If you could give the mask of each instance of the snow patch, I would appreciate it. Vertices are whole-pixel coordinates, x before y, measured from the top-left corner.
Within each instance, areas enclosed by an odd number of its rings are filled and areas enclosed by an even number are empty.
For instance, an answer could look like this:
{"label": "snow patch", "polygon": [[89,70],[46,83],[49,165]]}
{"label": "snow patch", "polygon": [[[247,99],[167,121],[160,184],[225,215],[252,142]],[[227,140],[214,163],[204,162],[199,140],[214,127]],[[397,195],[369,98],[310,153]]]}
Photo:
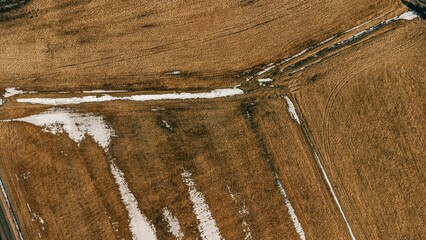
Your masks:
{"label": "snow patch", "polygon": [[17,88],[12,87],[10,88],[5,88],[5,93],[3,95],[4,98],[6,98],[21,94],[33,94],[38,92],[36,91],[26,91],[20,90]]}
{"label": "snow patch", "polygon": [[218,227],[216,226],[216,222],[213,218],[208,205],[206,203],[203,194],[197,190],[196,184],[192,178],[192,174],[184,169],[184,172],[181,174],[184,182],[189,188],[189,195],[190,199],[193,204],[193,210],[199,223],[198,228],[201,234],[202,240],[221,240],[222,238],[219,231]]}
{"label": "snow patch", "polygon": [[293,223],[295,229],[299,236],[301,240],[305,240],[305,234],[300,222],[290,201],[281,182],[281,181],[278,180],[279,178],[277,174],[275,173],[274,172],[274,176],[277,181],[278,187],[281,194],[284,199],[284,201],[291,219]]}
{"label": "snow patch", "polygon": [[167,221],[169,228],[169,232],[171,232],[177,240],[179,240],[183,239],[184,235],[182,231],[181,230],[179,222],[177,218],[172,214],[170,210],[166,207],[167,208],[163,208],[163,216],[165,220],[166,221]]}
{"label": "snow patch", "polygon": [[341,214],[343,218],[351,236],[352,240],[356,240],[351,227],[348,220],[347,219],[339,200],[335,192],[327,173],[316,151],[314,149],[314,157],[316,161],[319,166],[323,176],[329,188],[335,202],[338,207],[339,211]]}
{"label": "snow patch", "polygon": [[[32,219],[31,219],[33,222],[37,220],[39,221],[41,225],[44,225],[45,223],[44,219],[39,215],[33,212],[31,212],[31,208],[30,210],[28,203],[27,205],[31,213],[32,217]],[[44,230],[44,226],[42,226],[42,230]]]}
{"label": "snow patch", "polygon": [[244,202],[241,203],[241,200],[236,197],[232,192],[229,185],[227,187],[231,197],[235,203],[240,208],[238,211],[239,214],[242,219],[242,223],[241,224],[243,228],[243,231],[245,235],[244,240],[249,240],[253,239],[250,227],[246,220],[249,214],[249,212]]}
{"label": "snow patch", "polygon": [[271,78],[262,78],[257,80],[259,81],[257,82],[262,83],[271,82],[274,80]]}
{"label": "snow patch", "polygon": [[406,20],[412,20],[418,17],[418,14],[416,12],[412,11],[408,11],[408,12],[402,14],[396,18],[397,20],[401,19]]}
{"label": "snow patch", "polygon": [[25,91],[19,90],[16,88],[6,88],[5,90],[5,94],[4,92],[3,97],[7,98],[10,97],[15,96],[13,95],[23,94],[24,92]]}
{"label": "snow patch", "polygon": [[164,111],[165,109],[166,108],[157,107],[155,108],[153,108],[150,110],[154,112],[159,111]]}
{"label": "snow patch", "polygon": [[25,180],[28,180],[30,176],[30,171],[27,172],[22,174],[22,178]]}
{"label": "snow patch", "polygon": [[181,74],[181,71],[177,70],[173,71],[164,73],[166,74],[164,75],[177,75]]}
{"label": "snow patch", "polygon": [[269,71],[275,67],[275,64],[273,63],[269,63],[271,64],[268,64],[266,68],[262,70],[257,73],[258,76],[263,74]]}
{"label": "snow patch", "polygon": [[310,48],[307,48],[294,55],[289,57],[290,58],[287,58],[281,62],[279,63],[281,64],[287,62],[296,58],[306,53],[309,49]]}
{"label": "snow patch", "polygon": [[173,126],[166,121],[165,120],[161,120],[165,127],[171,131],[173,131]]}
{"label": "snow patch", "polygon": [[292,119],[296,121],[300,126],[301,123],[299,117],[297,113],[294,105],[290,98],[288,96],[284,96],[285,99],[287,103],[288,107],[288,111]]}
{"label": "snow patch", "polygon": [[57,105],[78,104],[85,103],[102,102],[122,100],[137,101],[152,101],[165,100],[188,99],[210,99],[217,98],[226,97],[243,94],[245,92],[238,88],[228,88],[224,89],[216,89],[209,92],[193,93],[179,93],[157,94],[136,95],[121,97],[116,97],[109,95],[104,95],[99,97],[95,96],[74,97],[70,98],[25,98],[17,99],[17,102],[24,103],[38,104],[49,105]]}
{"label": "snow patch", "polygon": [[337,35],[334,35],[322,41],[317,45],[320,46],[334,39]]}
{"label": "snow patch", "polygon": [[367,21],[363,23],[351,28],[351,29],[345,31],[344,33],[348,33],[360,28],[365,25],[366,25],[371,22],[380,18],[384,16],[382,15],[380,16],[379,16],[370,20]]}
{"label": "snow patch", "polygon": [[110,144],[111,138],[114,134],[114,131],[107,126],[102,117],[94,116],[91,114],[84,114],[74,113],[61,109],[51,109],[46,112],[21,118],[14,119],[10,121],[18,121],[30,123],[37,126],[42,127],[43,131],[55,134],[66,132],[70,138],[77,143],[80,143],[85,137],[87,135],[91,136],[105,151]]}
{"label": "snow patch", "polygon": [[124,173],[117,167],[113,161],[111,161],[110,168],[112,173],[119,188],[122,200],[128,212],[130,221],[130,229],[132,234],[132,238],[136,240],[156,240],[156,232],[153,226],[144,215],[140,212],[136,198],[130,190],[126,181],[124,177]]}

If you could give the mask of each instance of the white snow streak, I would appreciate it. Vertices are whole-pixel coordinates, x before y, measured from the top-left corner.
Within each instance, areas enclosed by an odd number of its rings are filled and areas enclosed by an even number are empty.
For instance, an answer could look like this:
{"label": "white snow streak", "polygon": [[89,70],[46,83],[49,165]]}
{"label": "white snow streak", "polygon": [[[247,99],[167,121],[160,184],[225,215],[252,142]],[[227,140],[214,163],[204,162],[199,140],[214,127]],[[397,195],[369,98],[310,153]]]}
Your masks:
{"label": "white snow streak", "polygon": [[[335,202],[338,207],[341,214],[349,231],[350,235],[353,240],[356,240],[351,227],[347,219],[339,200],[338,201],[337,195],[336,195],[330,180],[329,179],[328,175],[315,149],[312,151],[314,152],[314,156],[316,161],[319,166],[323,176],[333,196],[333,198]],[[289,112],[293,119],[299,123],[300,125],[300,120],[298,116],[295,108],[293,103],[292,102],[289,97],[285,96],[286,102],[287,100],[288,108]],[[283,193],[284,196],[285,194],[284,189],[281,186]],[[295,210],[290,210],[290,208],[289,207],[289,212]],[[310,145],[313,146],[313,145],[310,141]],[[277,184],[281,185],[281,182]]]}
{"label": "white snow streak", "polygon": [[334,39],[337,35],[334,35],[326,39],[321,41],[321,42],[317,45],[320,46]]}
{"label": "white snow streak", "polygon": [[[84,139],[86,135],[90,136],[94,139],[96,143],[104,149],[105,153],[107,153],[111,141],[111,137],[114,136],[114,132],[104,121],[102,117],[85,114],[74,113],[61,109],[51,109],[46,112],[26,117],[10,120],[7,121],[18,121],[30,123],[35,125],[41,127],[44,132],[48,132],[53,134],[62,133],[67,133],[70,139],[79,144]],[[156,238],[155,229],[145,216],[140,212],[136,198],[130,190],[126,181],[125,182],[124,174],[116,165],[110,156],[110,169],[119,188],[122,200],[128,212],[130,222],[129,226],[132,234],[133,239],[138,240],[144,239],[147,240],[155,240]]]}
{"label": "white snow streak", "polygon": [[196,185],[194,181],[191,177],[191,173],[185,170],[183,171],[182,176],[184,183],[188,186],[190,199],[193,204],[193,210],[199,223],[198,228],[200,232],[201,236],[203,240],[221,240],[222,238],[219,230],[217,226],[216,227],[216,222],[213,218],[208,205],[205,202],[204,195],[200,192],[198,192]]}
{"label": "white snow streak", "polygon": [[348,229],[352,239],[355,240],[356,240],[351,227],[347,219],[339,200],[333,188],[330,180],[329,179],[327,172],[326,173],[324,166],[323,168],[322,162],[319,157],[316,151],[314,149],[314,156],[321,170],[323,176],[333,196],[333,198],[343,218]]}
{"label": "white snow streak", "polygon": [[354,27],[350,29],[345,31],[344,33],[348,33],[360,28],[361,27],[369,23],[382,17],[384,16],[382,15],[380,16],[379,16],[370,20],[367,21]]}
{"label": "white snow streak", "polygon": [[[45,224],[45,222],[41,216],[33,212],[28,203],[26,204],[28,209],[30,213],[31,216],[32,214],[32,219],[31,219],[33,222],[37,220],[43,225]],[[44,226],[42,226],[42,230],[44,230]]]}
{"label": "white snow streak", "polygon": [[[298,233],[301,240],[305,240],[305,234],[300,222],[290,201],[281,182],[282,181],[277,181],[278,187],[283,198],[289,214],[297,233]],[[275,173],[274,172],[275,178],[275,179],[279,179],[278,175]]]}
{"label": "white snow streak", "polygon": [[297,113],[294,105],[290,98],[288,96],[284,96],[285,99],[287,103],[288,107],[288,111],[291,117],[300,125],[300,120]]}
{"label": "white snow streak", "polygon": [[25,92],[21,90],[19,90],[16,88],[6,88],[3,97],[7,98],[15,95],[22,94]]}
{"label": "white snow streak", "polygon": [[163,216],[166,221],[167,221],[169,228],[169,232],[171,232],[177,240],[179,240],[183,239],[184,235],[182,231],[181,230],[180,225],[178,220],[170,211],[167,207],[165,208],[163,208]]}
{"label": "white snow streak", "polygon": [[177,75],[181,74],[181,71],[177,70],[173,71],[164,73],[166,74],[164,75]]}
{"label": "white snow streak", "polygon": [[239,205],[240,210],[239,208],[238,212],[239,214],[242,219],[242,223],[243,231],[245,234],[244,240],[251,240],[252,238],[252,236],[250,226],[247,222],[246,220],[247,216],[248,218],[249,212],[244,202],[242,203],[240,203],[240,202],[232,192],[229,185],[227,187],[231,197],[236,204]]}
{"label": "white snow streak", "polygon": [[128,187],[128,185],[124,177],[124,173],[116,166],[114,162],[111,162],[110,167],[112,173],[119,188],[120,193],[124,204],[128,212],[130,221],[130,229],[132,233],[132,238],[136,240],[157,240],[154,226],[150,223],[146,217],[140,212],[137,201],[135,197]]}
{"label": "white snow streak", "polygon": [[263,74],[269,71],[275,67],[275,64],[273,63],[269,63],[271,64],[268,64],[266,68],[262,70],[257,73],[258,76]]}
{"label": "white snow streak", "polygon": [[322,61],[322,59],[319,59],[315,61],[310,63],[299,69],[293,71],[288,74],[293,74],[301,71],[307,68],[308,67],[309,67],[318,63]]}
{"label": "white snow streak", "polygon": [[13,121],[18,121],[30,123],[37,126],[42,127],[44,132],[49,132],[53,134],[66,132],[71,139],[77,143],[80,143],[85,137],[87,135],[91,136],[103,149],[107,149],[114,133],[105,123],[102,117],[95,116],[88,114],[71,113],[62,109],[51,109],[46,112],[26,117],[10,120]]}
{"label": "white snow streak", "polygon": [[262,83],[271,82],[274,80],[271,78],[262,78],[257,80],[259,81],[257,82]]}
{"label": "white snow streak", "polygon": [[99,97],[95,96],[74,97],[70,98],[25,98],[17,99],[17,102],[26,103],[36,104],[51,105],[59,105],[76,104],[98,102],[102,102],[122,100],[137,101],[149,101],[164,100],[187,99],[210,99],[215,98],[226,97],[243,94],[244,92],[243,90],[236,88],[228,88],[226,89],[216,89],[209,92],[195,93],[178,93],[156,94],[136,95],[120,97],[116,97],[109,95],[104,95]]}
{"label": "white snow streak", "polygon": [[165,120],[161,120],[165,127],[170,130],[172,131],[173,130],[173,126],[166,121]]}
{"label": "white snow streak", "polygon": [[310,48],[307,48],[294,55],[286,59],[279,63],[281,64],[287,62],[300,56],[306,53],[309,49]]}

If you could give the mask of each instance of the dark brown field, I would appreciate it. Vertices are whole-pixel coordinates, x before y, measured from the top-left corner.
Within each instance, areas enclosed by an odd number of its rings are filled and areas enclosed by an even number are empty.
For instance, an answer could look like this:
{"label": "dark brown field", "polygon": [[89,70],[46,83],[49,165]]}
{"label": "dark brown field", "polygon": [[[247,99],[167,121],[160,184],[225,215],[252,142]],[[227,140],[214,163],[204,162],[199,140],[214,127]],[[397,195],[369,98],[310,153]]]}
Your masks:
{"label": "dark brown field", "polygon": [[[0,1],[0,94],[0,130],[0,175],[5,191],[0,197],[12,239],[44,239],[132,239],[132,215],[123,193],[125,185],[133,195],[140,213],[155,231],[156,239],[218,239],[202,227],[213,223],[222,239],[425,239],[426,219],[426,145],[426,87],[426,21],[420,17],[410,20],[394,18],[410,10],[400,1],[316,1],[304,2],[284,1],[155,1],[151,2],[61,1]],[[86,131],[78,143],[66,124],[57,123],[42,127],[18,119],[54,111],[99,118],[113,133],[107,148],[95,138],[99,132]],[[132,101],[124,99],[133,95],[185,93],[194,94],[224,88],[243,89],[239,95],[215,98]],[[22,103],[33,98],[79,98],[93,96],[88,103],[49,105]],[[179,223],[181,236],[176,236],[165,215],[168,210]],[[116,101],[94,102],[93,98],[122,97]],[[129,91],[108,93],[83,91],[112,89]],[[114,166],[121,172],[124,185],[120,185]],[[86,122],[79,122],[75,128],[84,129]],[[11,97],[8,93],[24,89]]]}

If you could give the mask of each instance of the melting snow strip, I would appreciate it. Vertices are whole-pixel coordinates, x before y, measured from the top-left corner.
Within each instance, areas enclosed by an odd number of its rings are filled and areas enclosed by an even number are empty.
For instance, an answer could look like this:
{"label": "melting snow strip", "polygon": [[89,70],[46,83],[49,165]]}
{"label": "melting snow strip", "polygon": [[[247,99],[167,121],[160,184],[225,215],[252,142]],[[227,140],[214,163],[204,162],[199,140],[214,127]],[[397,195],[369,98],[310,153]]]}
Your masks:
{"label": "melting snow strip", "polygon": [[[307,48],[279,62],[276,65],[270,66],[275,63],[268,64],[266,68],[257,73],[257,75],[261,75],[271,70],[277,65],[281,65],[303,55],[309,51],[315,48],[319,47],[341,35],[339,33],[324,40],[313,46]],[[415,11],[409,11],[393,18],[386,20],[379,24],[370,28],[376,29],[375,27],[392,22],[396,20],[404,19],[405,20],[411,20],[419,16]],[[344,44],[361,36],[371,31],[369,29],[365,30],[336,44],[339,45]],[[345,34],[356,30],[369,23],[382,17],[384,15],[377,17],[351,28],[343,32]],[[294,71],[297,72],[304,69],[304,68]]]}
{"label": "melting snow strip", "polygon": [[402,14],[396,18],[397,20],[401,19],[406,20],[412,20],[418,17],[418,14],[414,11],[409,11],[407,12]]}
{"label": "melting snow strip", "polygon": [[110,143],[111,138],[114,134],[113,130],[106,125],[102,117],[87,114],[71,113],[62,109],[51,109],[46,112],[26,117],[9,120],[10,121],[15,121],[26,122],[41,127],[44,132],[48,132],[54,134],[66,132],[71,140],[79,144],[84,139],[86,135],[92,136],[96,143],[106,151]]}
{"label": "melting snow strip", "polygon": [[333,198],[343,218],[348,229],[352,239],[355,240],[356,240],[351,227],[347,219],[339,200],[333,188],[330,180],[329,179],[328,175],[323,166],[322,162],[319,157],[316,151],[314,149],[314,155],[315,159],[321,170],[323,176],[333,196]]}
{"label": "melting snow strip", "polygon": [[322,41],[317,45],[320,46],[332,40],[338,36],[336,35],[334,35]]}
{"label": "melting snow strip", "polygon": [[132,235],[133,239],[138,240],[156,240],[156,233],[155,229],[145,216],[141,213],[139,208],[138,203],[135,197],[128,187],[128,185],[124,177],[124,173],[117,167],[113,161],[111,161],[110,166],[111,171],[119,188],[120,193],[124,204],[128,212],[130,221],[130,228]]}
{"label": "melting snow strip", "polygon": [[173,131],[173,126],[170,124],[165,120],[161,120],[161,121],[164,125],[165,127],[171,131]]}
{"label": "melting snow strip", "polygon": [[257,73],[258,76],[263,74],[269,71],[275,67],[275,64],[273,63],[269,63],[271,64],[268,64],[266,68],[262,70]]}
{"label": "melting snow strip", "polygon": [[203,194],[197,190],[196,184],[192,178],[192,174],[184,169],[184,172],[181,174],[184,182],[189,188],[189,193],[190,199],[193,204],[193,210],[199,223],[198,228],[200,232],[201,236],[203,240],[221,240],[222,238],[219,230],[207,204],[206,203]]}
{"label": "melting snow strip", "polygon": [[235,203],[235,204],[239,205],[240,210],[239,208],[238,212],[239,214],[242,219],[242,223],[243,231],[245,235],[244,240],[249,240],[253,239],[251,231],[250,226],[247,222],[246,219],[249,214],[249,212],[244,202],[241,204],[240,202],[231,191],[230,186],[227,186],[229,192],[231,197]]}
{"label": "melting snow strip", "polygon": [[287,195],[279,177],[276,172],[275,174],[274,172],[274,177],[278,186],[278,187],[283,198],[289,214],[292,221],[295,229],[299,236],[301,240],[305,240],[305,233],[298,218],[292,205]]}
{"label": "melting snow strip", "polygon": [[182,231],[181,230],[180,225],[178,220],[171,212],[166,206],[164,209],[163,207],[163,216],[165,220],[166,221],[167,221],[169,228],[169,232],[170,232],[174,235],[175,239],[179,240],[183,239],[184,235]]}
{"label": "melting snow strip", "polygon": [[181,71],[177,70],[173,71],[164,73],[166,74],[164,75],[177,75],[181,74]]}
{"label": "melting snow strip", "polygon": [[29,93],[33,94],[31,93],[38,93],[35,91],[26,91],[20,90],[16,88],[10,87],[12,88],[5,88],[5,93],[3,95],[4,98],[8,98],[16,95]]}
{"label": "melting snow strip", "polygon": [[274,80],[271,78],[262,78],[257,80],[259,81],[257,82],[262,83],[271,82]]}
{"label": "melting snow strip", "polygon": [[[26,117],[9,120],[5,122],[17,121],[30,123],[35,125],[41,127],[44,132],[48,132],[53,134],[62,133],[67,133],[70,139],[74,141],[78,144],[84,139],[86,135],[91,136],[97,144],[103,148],[106,154],[108,150],[111,141],[111,137],[114,136],[114,132],[104,121],[102,117],[87,114],[71,113],[62,109],[51,109],[46,112]],[[130,228],[133,239],[138,240],[144,239],[147,240],[155,240],[156,236],[155,229],[145,216],[140,212],[136,198],[130,190],[122,172],[116,165],[113,158],[107,154],[110,162],[110,169],[119,188],[120,195],[129,215],[130,223]]]}
{"label": "melting snow strip", "polygon": [[296,121],[299,125],[301,124],[300,121],[299,117],[297,113],[294,105],[290,98],[288,96],[284,96],[285,99],[287,103],[288,107],[288,111],[292,119]]}
{"label": "melting snow strip", "polygon": [[[333,198],[339,210],[339,211],[342,216],[349,231],[350,235],[353,240],[356,240],[351,227],[347,219],[339,200],[334,190],[330,180],[329,179],[328,175],[314,147],[313,146],[312,142],[308,139],[310,145],[312,146],[314,154],[314,157],[328,186],[329,189],[333,196]],[[301,124],[300,120],[293,103],[288,96],[284,96],[287,102],[288,106],[288,110],[290,115],[299,125]]]}
{"label": "melting snow strip", "polygon": [[294,55],[288,58],[287,58],[281,62],[279,63],[282,64],[298,57],[304,54],[309,50],[311,49],[309,48],[307,48]]}
{"label": "melting snow strip", "polygon": [[46,229],[45,228],[44,226],[45,222],[43,218],[39,215],[33,212],[28,203],[26,204],[31,216],[32,216],[32,217],[31,221],[33,222],[37,220],[39,221],[42,226],[42,230]]}
{"label": "melting snow strip", "polygon": [[[411,20],[419,16],[413,11],[409,11],[393,18],[387,19],[375,25],[357,33],[326,48],[320,51],[315,55],[306,58],[305,60],[311,58],[317,58],[317,55],[321,55],[328,51],[334,50],[339,48],[368,34],[378,29],[383,26],[391,23],[398,20]],[[290,75],[301,71],[309,67],[322,61],[322,59],[319,59],[289,73]],[[357,26],[346,31],[346,33],[353,31],[379,18],[378,17]],[[325,42],[330,41],[327,39],[314,47],[317,47],[321,45]],[[334,37],[329,38],[330,40],[334,38]],[[300,63],[304,60],[302,60],[298,63]],[[305,49],[308,50],[310,49]]]}
{"label": "melting snow strip", "polygon": [[370,20],[367,21],[363,23],[351,28],[351,29],[345,31],[344,33],[348,33],[360,28],[361,27],[369,23],[382,17],[384,16],[382,15],[380,16],[379,16]]}
{"label": "melting snow strip", "polygon": [[78,104],[85,103],[102,102],[122,100],[137,101],[152,101],[165,100],[188,99],[210,99],[217,98],[226,97],[243,94],[245,92],[238,88],[228,88],[226,89],[219,89],[213,90],[209,92],[195,93],[179,93],[157,94],[135,95],[123,97],[116,97],[109,95],[104,95],[99,97],[95,96],[76,97],[68,98],[25,98],[17,99],[17,102],[26,103],[36,104],[51,105],[57,105]]}
{"label": "melting snow strip", "polygon": [[322,61],[324,59],[319,59],[315,61],[308,64],[303,67],[293,71],[288,74],[291,74],[289,75],[294,74],[303,70]]}

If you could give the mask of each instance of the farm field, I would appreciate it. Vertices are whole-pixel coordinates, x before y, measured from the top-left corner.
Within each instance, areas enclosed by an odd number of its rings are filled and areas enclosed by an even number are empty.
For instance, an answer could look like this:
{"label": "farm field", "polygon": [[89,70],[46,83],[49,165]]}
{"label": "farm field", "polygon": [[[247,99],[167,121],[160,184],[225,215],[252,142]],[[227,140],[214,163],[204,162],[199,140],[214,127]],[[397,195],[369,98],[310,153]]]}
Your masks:
{"label": "farm field", "polygon": [[[305,234],[310,238],[345,238],[344,223],[321,181],[321,177],[300,137],[300,132],[288,113],[286,102],[282,96],[274,94],[270,97],[211,101],[183,102],[130,103],[114,102],[103,104],[87,104],[65,109],[71,112],[93,112],[103,116],[115,132],[109,152],[113,156],[118,167],[123,172],[129,187],[138,201],[141,211],[154,226],[160,239],[173,237],[163,216],[164,209],[169,209],[180,222],[182,232],[186,238],[196,238],[200,234],[182,174],[186,171],[191,173],[199,191],[203,194],[223,238],[240,239],[250,234],[253,238],[299,238],[285,203],[286,199],[290,199]],[[16,174],[5,178],[13,180],[7,187],[16,191],[9,193],[12,202],[16,202],[17,215],[27,220],[24,235],[35,236],[40,233],[43,238],[111,238],[130,237],[126,224],[127,214],[120,202],[120,195],[109,170],[107,156],[93,139],[85,138],[78,146],[64,134],[55,135],[41,132],[39,127],[20,121],[2,124],[2,145],[8,151],[2,151],[1,157],[8,168],[2,171]],[[277,185],[274,172],[278,174],[288,196],[284,199]],[[32,222],[32,214],[42,217],[44,223]],[[43,108],[37,112],[50,111]]]}
{"label": "farm field", "polygon": [[210,89],[227,86],[235,86],[238,82],[238,76],[248,69],[288,57],[335,34],[339,33],[377,17],[394,16],[407,10],[398,0],[386,1],[369,1],[365,0],[345,1],[316,0],[312,1],[197,1],[190,4],[185,1],[128,1],[124,2],[67,0],[59,2],[43,0],[33,0],[12,11],[4,12],[0,18],[0,43],[2,54],[0,64],[0,87],[19,87],[23,89],[43,91],[94,89],[170,90],[181,89]]}
{"label": "farm field", "polygon": [[425,233],[421,230],[425,225],[426,210],[424,201],[425,191],[425,133],[425,89],[426,63],[421,56],[425,51],[425,21],[412,21],[389,32],[381,34],[376,37],[311,67],[299,75],[293,84],[295,96],[319,153],[332,178],[355,232],[363,239],[418,239],[425,238]]}
{"label": "farm field", "polygon": [[194,1],[120,2],[92,1],[7,1],[0,1],[0,72],[0,238],[13,239],[246,239],[423,239],[426,215],[425,136],[426,25],[423,1],[332,1],[326,0],[305,2],[279,1]]}

